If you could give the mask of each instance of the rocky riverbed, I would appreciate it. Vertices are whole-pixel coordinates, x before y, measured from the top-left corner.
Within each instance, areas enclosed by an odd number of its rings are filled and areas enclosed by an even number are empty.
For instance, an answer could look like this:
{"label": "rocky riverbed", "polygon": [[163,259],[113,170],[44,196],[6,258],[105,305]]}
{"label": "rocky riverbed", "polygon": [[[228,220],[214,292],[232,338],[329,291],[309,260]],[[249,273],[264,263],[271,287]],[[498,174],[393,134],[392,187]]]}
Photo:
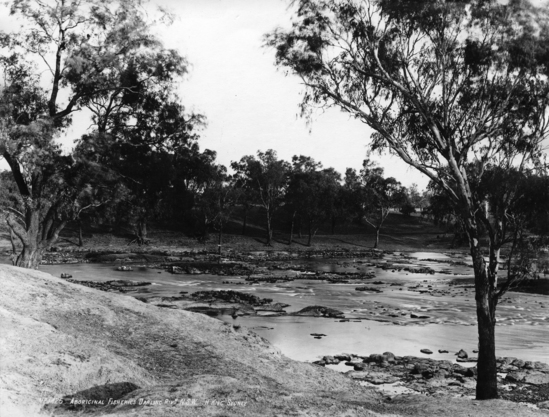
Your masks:
{"label": "rocky riverbed", "polygon": [[[455,353],[460,363],[456,363],[452,360],[437,360],[423,357],[407,356],[396,356],[390,352],[363,356],[351,354],[328,355],[313,363],[320,366],[330,366],[342,364],[353,369],[344,373],[355,380],[382,387],[385,391],[413,392],[431,396],[453,395],[459,397],[474,397],[477,377],[476,357],[470,357],[463,349]],[[501,397],[507,400],[531,404],[543,409],[549,409],[549,364],[537,361],[525,361],[512,357],[497,357],[498,386]],[[423,349],[424,353],[434,353],[427,349]]]}
{"label": "rocky riverbed", "polygon": [[[339,325],[362,325],[361,320],[325,317],[335,305],[318,305],[312,295],[317,288],[327,288],[325,301],[335,297],[329,292],[346,287],[343,297],[379,297],[392,292],[392,276],[375,277],[384,293],[370,294],[355,290],[356,284],[332,283],[326,280],[300,278],[295,281],[245,284],[254,294],[239,295],[227,284],[220,283],[227,278],[197,273],[173,274],[164,268],[144,268],[134,263],[131,271],[116,270],[117,265],[105,264],[98,270],[95,265],[85,264],[85,268],[64,264],[55,272],[73,276],[62,279],[38,272],[0,266],[3,290],[0,294],[0,317],[2,321],[1,350],[0,408],[11,416],[56,415],[74,415],[83,412],[87,415],[140,416],[218,415],[237,416],[310,414],[319,416],[350,415],[380,416],[411,415],[438,416],[442,413],[455,416],[515,416],[546,415],[540,410],[532,410],[516,403],[504,401],[474,402],[466,397],[457,398],[449,392],[426,396],[418,389],[403,395],[386,395],[359,384],[371,384],[375,371],[406,382],[410,374],[419,387],[441,379],[463,384],[465,390],[469,376],[461,375],[465,382],[458,381],[459,368],[427,360],[425,369],[418,366],[418,375],[411,372],[419,360],[394,357],[395,362],[351,355],[342,358],[343,364],[322,366],[295,362],[284,357],[264,339],[237,322],[226,323],[176,308],[158,308],[154,299],[169,291],[174,299],[156,302],[225,303],[231,307],[248,305],[255,313],[248,316],[261,320],[256,308],[282,309],[289,314],[269,320],[292,319]],[[330,265],[331,271],[318,271],[310,267],[299,275],[339,274],[349,272],[366,273],[371,271],[345,271],[357,265],[349,260],[348,265]],[[532,384],[532,375],[526,364],[512,363],[517,369],[517,384]],[[305,335],[317,344],[334,338],[329,330]],[[346,361],[353,365],[349,375],[325,368],[343,366]],[[406,314],[421,311],[416,307],[401,307]],[[406,291],[408,297],[425,297],[425,293]],[[346,305],[337,311],[352,315],[353,309]],[[247,276],[235,276],[230,279],[246,282]],[[413,286],[427,277],[420,274]],[[134,297],[127,297],[112,292],[124,292]],[[430,310],[428,316],[436,316],[437,311]],[[297,315],[300,311],[315,317]],[[408,318],[415,322],[428,319]],[[103,400],[108,403],[87,403]]]}

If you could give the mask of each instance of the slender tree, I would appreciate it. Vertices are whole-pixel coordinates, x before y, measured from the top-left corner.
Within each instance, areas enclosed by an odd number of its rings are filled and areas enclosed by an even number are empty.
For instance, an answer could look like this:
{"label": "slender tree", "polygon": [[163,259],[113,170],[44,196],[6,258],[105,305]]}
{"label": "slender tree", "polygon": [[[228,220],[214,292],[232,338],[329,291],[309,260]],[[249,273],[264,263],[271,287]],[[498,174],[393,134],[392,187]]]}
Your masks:
{"label": "slender tree", "polygon": [[[473,0],[459,2],[422,0],[296,0],[294,25],[288,30],[277,30],[266,37],[266,43],[275,49],[277,65],[301,77],[306,90],[302,107],[306,114],[318,106],[338,106],[374,130],[371,143],[373,149],[387,149],[437,183],[451,199],[468,240],[474,268],[479,341],[478,373],[476,399],[489,399],[498,397],[495,348],[496,307],[504,292],[498,291],[499,252],[506,240],[503,232],[507,219],[490,216],[483,199],[473,193],[473,184],[484,176],[490,162],[507,170],[515,167],[522,170],[540,165],[541,143],[548,135],[549,69],[549,30],[547,24],[547,10],[534,8],[527,2],[515,1],[505,2]],[[487,230],[488,246],[483,247],[480,237],[480,225]]]}
{"label": "slender tree", "polygon": [[272,220],[275,212],[280,208],[284,201],[284,195],[287,187],[288,179],[288,174],[290,167],[288,163],[277,158],[277,153],[273,150],[269,150],[265,152],[259,151],[257,159],[253,156],[245,156],[238,162],[234,162],[230,165],[236,173],[236,179],[248,189],[252,191],[254,198],[254,202],[264,210],[266,223],[266,241],[267,245],[271,245],[273,234]]}

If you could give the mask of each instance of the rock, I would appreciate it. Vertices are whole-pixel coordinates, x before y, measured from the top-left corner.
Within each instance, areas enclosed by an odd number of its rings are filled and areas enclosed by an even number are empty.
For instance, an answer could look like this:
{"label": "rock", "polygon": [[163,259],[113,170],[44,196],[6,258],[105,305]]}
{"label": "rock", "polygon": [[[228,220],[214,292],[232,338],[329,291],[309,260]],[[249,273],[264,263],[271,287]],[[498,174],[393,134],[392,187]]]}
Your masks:
{"label": "rock", "polygon": [[421,371],[421,375],[426,379],[430,379],[434,377],[435,373],[436,372],[432,369],[428,369],[422,372]]}
{"label": "rock", "polygon": [[359,380],[363,380],[370,383],[377,385],[385,384],[389,384],[397,382],[401,379],[398,377],[384,373],[377,372],[363,371],[351,371],[347,373],[352,379]]}
{"label": "rock", "polygon": [[214,291],[198,291],[190,295],[193,299],[208,302],[221,300],[229,303],[233,303],[247,305],[255,307],[266,307],[266,311],[280,311],[282,310],[272,310],[267,307],[270,306],[282,306],[286,305],[277,303],[273,305],[271,304],[273,300],[268,298],[261,298],[252,294],[230,290],[226,291],[222,290],[218,291],[212,290]]}
{"label": "rock", "polygon": [[310,334],[311,336],[318,337],[323,337],[327,335],[323,334],[317,333],[314,333]]}
{"label": "rock", "polygon": [[538,370],[545,373],[549,373],[549,364],[541,362],[533,362],[533,366],[535,370]]}
{"label": "rock", "polygon": [[504,358],[500,358],[501,363],[506,365],[510,365],[513,361],[517,359],[518,358],[512,357],[502,357]]}
{"label": "rock", "polygon": [[133,268],[130,266],[125,265],[121,265],[116,268],[117,271],[133,271]]}
{"label": "rock", "polygon": [[377,354],[370,354],[368,358],[364,360],[364,362],[369,363],[380,363],[384,361],[383,355]]}
{"label": "rock", "polygon": [[499,366],[498,371],[502,373],[508,373],[516,371],[518,371],[518,368],[514,366],[507,364],[503,364]]}
{"label": "rock", "polygon": [[520,359],[516,359],[510,363],[512,364],[510,365],[516,366],[518,368],[523,368],[526,362]]}
{"label": "rock", "polygon": [[468,368],[467,369],[464,376],[469,377],[475,377],[478,375],[478,371],[476,366]]}
{"label": "rock", "polygon": [[320,306],[308,306],[301,310],[292,314],[292,315],[299,316],[325,317],[336,318],[344,318],[344,313],[338,310],[326,307]]}
{"label": "rock", "polygon": [[536,385],[540,385],[549,384],[549,374],[540,372],[533,371],[535,372],[528,373],[524,378],[524,382],[529,384]]}
{"label": "rock", "polygon": [[463,375],[466,373],[468,368],[465,367],[458,364],[454,364],[452,367],[452,371],[456,374]]}
{"label": "rock", "polygon": [[432,354],[433,352],[431,350],[427,349],[421,349],[420,352],[426,354]]}
{"label": "rock", "polygon": [[429,371],[434,373],[434,371],[430,366],[423,362],[418,362],[413,365],[413,368],[410,373],[413,375],[418,375],[418,374],[422,375],[426,372]]}
{"label": "rock", "polygon": [[505,378],[507,381],[514,382],[522,382],[526,376],[526,372],[509,372]]}
{"label": "rock", "polygon": [[66,273],[61,273],[60,277],[63,279],[68,279],[74,277],[70,274]]}
{"label": "rock", "polygon": [[334,358],[339,360],[340,361],[350,361],[351,359],[351,355],[345,354],[340,354],[338,355],[334,355]]}
{"label": "rock", "polygon": [[424,315],[422,316],[411,313],[410,316],[410,318],[417,319],[427,319],[431,317],[428,316],[424,316]]}
{"label": "rock", "polygon": [[448,350],[443,349],[440,349],[439,348],[438,353],[442,353],[440,354],[444,353],[448,353]]}
{"label": "rock", "polygon": [[332,356],[324,356],[322,359],[322,361],[324,361],[326,365],[336,365],[340,363],[340,361]]}
{"label": "rock", "polygon": [[356,286],[355,291],[362,291],[378,293],[382,293],[383,291],[376,288],[363,286],[361,287],[357,287]]}
{"label": "rock", "polygon": [[536,404],[539,409],[548,409],[549,411],[549,401],[544,401]]}
{"label": "rock", "polygon": [[283,303],[275,303],[273,304],[263,305],[255,308],[256,311],[267,311],[284,312],[284,309],[290,305]]}
{"label": "rock", "polygon": [[456,356],[458,356],[458,358],[463,359],[468,358],[468,356],[467,352],[462,349],[460,351],[456,353]]}
{"label": "rock", "polygon": [[384,352],[382,355],[385,361],[391,363],[395,362],[395,355],[391,352]]}
{"label": "rock", "polygon": [[473,362],[477,362],[478,360],[479,359],[475,357],[465,358],[459,358],[459,356],[456,360],[457,362],[466,363]]}

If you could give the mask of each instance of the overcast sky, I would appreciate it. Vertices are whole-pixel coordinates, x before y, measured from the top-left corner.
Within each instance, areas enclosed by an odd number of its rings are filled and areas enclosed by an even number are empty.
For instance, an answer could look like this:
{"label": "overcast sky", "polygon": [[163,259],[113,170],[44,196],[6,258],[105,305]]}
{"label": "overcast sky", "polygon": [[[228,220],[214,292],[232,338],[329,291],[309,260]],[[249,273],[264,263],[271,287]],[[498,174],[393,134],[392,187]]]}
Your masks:
{"label": "overcast sky", "polygon": [[[293,155],[307,155],[322,163],[326,167],[333,167],[343,174],[347,166],[359,170],[366,153],[371,130],[364,124],[335,109],[320,114],[309,127],[298,115],[302,89],[298,78],[286,75],[274,66],[274,51],[262,47],[262,36],[280,26],[289,26],[292,12],[288,8],[288,0],[150,0],[155,3],[167,8],[177,16],[173,25],[157,29],[167,47],[179,50],[191,64],[190,73],[181,88],[181,98],[188,109],[205,115],[209,123],[201,134],[201,149],[208,148],[217,151],[219,162],[227,166],[244,155],[254,154],[259,150],[276,149],[280,158],[290,160]],[[428,179],[393,156],[376,157],[388,176],[393,176],[407,186],[416,183],[423,189],[428,183]],[[68,147],[89,126],[84,114],[75,117],[66,142]],[[6,15],[5,8],[1,8],[0,23],[3,28],[12,27],[16,23]],[[3,161],[0,167],[7,168]]]}

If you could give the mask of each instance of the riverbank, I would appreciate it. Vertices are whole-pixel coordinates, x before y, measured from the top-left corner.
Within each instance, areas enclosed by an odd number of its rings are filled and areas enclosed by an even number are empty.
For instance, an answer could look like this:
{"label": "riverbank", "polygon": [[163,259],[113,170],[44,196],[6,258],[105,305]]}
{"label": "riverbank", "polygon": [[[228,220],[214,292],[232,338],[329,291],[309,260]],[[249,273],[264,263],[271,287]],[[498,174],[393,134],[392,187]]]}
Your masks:
{"label": "riverbank", "polygon": [[549,413],[502,400],[482,402],[448,397],[435,398],[418,395],[387,396],[362,386],[343,374],[311,364],[296,362],[284,357],[262,338],[242,327],[227,324],[200,314],[156,307],[123,295],[103,292],[65,281],[40,272],[0,265],[0,315],[2,322],[1,349],[0,410],[8,416],[75,415],[84,408],[89,415],[138,416],[218,415],[237,416],[283,416],[297,414],[325,416],[350,415],[419,415],[486,416],[545,415]]}

